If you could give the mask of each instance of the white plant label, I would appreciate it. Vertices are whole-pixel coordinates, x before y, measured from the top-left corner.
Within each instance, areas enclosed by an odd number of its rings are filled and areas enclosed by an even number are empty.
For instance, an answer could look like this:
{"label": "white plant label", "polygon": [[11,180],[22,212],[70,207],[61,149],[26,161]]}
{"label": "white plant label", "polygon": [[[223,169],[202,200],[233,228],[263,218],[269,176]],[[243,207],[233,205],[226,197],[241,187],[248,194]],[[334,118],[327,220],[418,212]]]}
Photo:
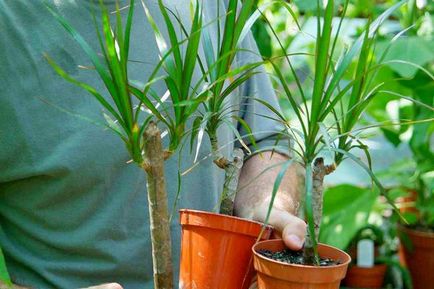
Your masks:
{"label": "white plant label", "polygon": [[357,266],[361,267],[370,268],[374,266],[374,243],[373,241],[368,239],[363,239],[365,240],[360,240],[357,245]]}

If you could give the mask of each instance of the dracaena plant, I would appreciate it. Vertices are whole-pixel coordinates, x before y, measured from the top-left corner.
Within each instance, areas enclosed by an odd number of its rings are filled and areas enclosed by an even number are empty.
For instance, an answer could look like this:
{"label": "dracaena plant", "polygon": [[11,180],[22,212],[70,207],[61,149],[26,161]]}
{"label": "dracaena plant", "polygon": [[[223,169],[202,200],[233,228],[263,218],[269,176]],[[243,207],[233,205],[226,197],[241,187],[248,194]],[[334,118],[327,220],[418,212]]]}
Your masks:
{"label": "dracaena plant", "polygon": [[[76,41],[86,53],[99,77],[103,81],[108,92],[108,97],[88,84],[78,81],[69,75],[47,55],[47,60],[59,75],[89,92],[101,105],[106,112],[107,125],[124,141],[134,163],[144,170],[147,182],[154,275],[154,288],[159,289],[173,289],[173,270],[171,254],[170,225],[167,201],[167,195],[164,174],[164,163],[179,147],[185,134],[185,127],[188,120],[194,113],[202,100],[199,94],[192,93],[190,87],[196,67],[196,57],[200,41],[200,30],[202,23],[202,13],[200,5],[196,2],[189,38],[178,41],[166,8],[160,0],[159,7],[169,33],[169,42],[165,41],[147,7],[142,1],[144,10],[155,33],[160,54],[160,59],[144,86],[138,87],[132,84],[128,77],[130,35],[135,6],[135,1],[131,0],[125,25],[123,22],[118,4],[115,13],[115,23],[113,28],[110,23],[110,13],[100,0],[101,18],[101,29],[94,17],[102,58],[90,46],[86,41],[67,21],[48,5],[47,7],[58,21]],[[157,126],[158,121],[168,133],[169,143],[167,148],[163,148],[160,130]],[[159,95],[153,88],[153,84],[163,80],[168,90],[164,95]],[[181,44],[186,46],[186,53],[181,53]],[[165,102],[166,98],[170,98],[170,106]],[[165,72],[161,77],[161,69]]]}
{"label": "dracaena plant", "polygon": [[[301,80],[275,31],[271,25],[269,27],[280,45],[281,49],[281,56],[270,60],[273,75],[282,91],[281,95],[290,102],[296,120],[301,124],[298,130],[285,116],[265,102],[257,100],[274,112],[277,120],[285,125],[288,133],[294,140],[297,148],[293,151],[298,155],[298,159],[305,168],[305,184],[304,215],[308,224],[304,254],[306,263],[320,265],[317,250],[317,239],[319,234],[322,212],[323,181],[325,176],[333,172],[344,159],[351,159],[363,168],[369,175],[382,194],[390,201],[383,187],[372,171],[370,164],[370,157],[367,146],[363,144],[358,135],[363,129],[356,127],[368,104],[379,92],[400,94],[397,92],[381,90],[383,84],[372,86],[372,80],[384,63],[382,63],[387,50],[378,58],[374,58],[378,31],[381,24],[405,2],[400,2],[388,9],[375,20],[369,20],[359,36],[349,48],[338,54],[336,47],[349,1],[345,1],[341,10],[341,16],[335,28],[334,17],[337,1],[329,0],[323,6],[317,1],[317,32],[314,40],[315,50],[313,54],[306,57],[313,57],[314,67],[313,75],[304,82]],[[273,200],[286,169],[293,160],[283,166],[276,180],[273,192]],[[284,75],[278,61],[285,61],[291,72],[294,83],[290,82]],[[360,149],[365,153],[368,160],[367,165],[349,151],[354,149]],[[325,164],[324,159],[319,155],[325,150],[333,154],[333,163]],[[348,72],[352,66],[356,66],[353,72]],[[405,30],[396,36],[402,35]]]}
{"label": "dracaena plant", "polygon": [[[230,157],[223,155],[220,151],[220,144],[217,132],[220,126],[226,125],[233,131],[241,145],[250,153],[250,149],[242,139],[248,139],[252,146],[257,148],[254,136],[249,124],[235,114],[232,108],[228,106],[226,100],[232,94],[242,85],[263,68],[264,60],[253,60],[241,65],[236,65],[235,60],[238,52],[249,53],[256,56],[257,52],[243,48],[243,41],[257,20],[261,15],[261,11],[272,5],[275,1],[264,3],[260,8],[256,8],[256,0],[246,0],[241,2],[237,0],[229,0],[222,18],[217,10],[217,18],[218,26],[216,48],[207,29],[203,29],[203,50],[205,58],[201,67],[207,84],[206,99],[203,103],[204,113],[194,121],[198,124],[193,129],[193,136],[206,132],[209,138],[211,145],[213,160],[218,167],[225,170],[225,180],[222,193],[219,213],[233,215],[234,201],[238,187],[238,181],[243,163],[244,153],[240,148],[235,148]],[[234,118],[245,131],[247,135],[241,136],[237,129],[227,117]],[[220,23],[223,19],[224,25],[223,32],[220,28]],[[286,3],[280,2],[285,7],[289,7]]]}
{"label": "dracaena plant", "polygon": [[[234,65],[235,55],[242,50],[240,47],[243,40],[247,35],[259,14],[254,12],[254,0],[244,1],[241,6],[238,0],[229,0],[225,11],[220,11],[222,5],[217,3],[216,19],[211,19],[210,22],[204,24],[200,23],[196,29],[187,30],[185,25],[175,12],[166,8],[164,15],[166,22],[171,24],[166,26],[172,43],[172,47],[176,47],[176,43],[183,42],[176,33],[174,24],[170,22],[172,17],[181,28],[183,37],[192,38],[194,34],[201,34],[203,53],[191,54],[191,62],[197,61],[202,75],[197,81],[188,83],[191,87],[191,93],[196,94],[197,99],[201,100],[202,109],[194,119],[190,137],[190,148],[191,152],[196,141],[196,155],[193,161],[196,163],[205,132],[209,138],[214,163],[220,168],[225,170],[225,179],[220,204],[220,213],[231,215],[233,211],[233,204],[237,188],[238,180],[244,156],[242,149],[235,149],[229,158],[221,153],[221,144],[219,143],[217,131],[221,125],[227,125],[233,132],[239,142],[249,151],[240,134],[230,118],[234,118],[246,131],[251,133],[247,136],[254,146],[255,142],[249,126],[244,120],[237,116],[235,111],[225,101],[229,96],[234,94],[240,86],[258,72],[254,70],[263,64],[261,60],[238,66]],[[210,34],[209,28],[217,26],[217,41],[214,45]],[[161,34],[159,28],[153,26],[157,42]],[[222,30],[220,23],[225,23]],[[149,22],[155,22],[151,18]],[[148,19],[152,17],[148,14]],[[180,53],[176,51],[175,55]]]}
{"label": "dracaena plant", "polygon": [[[251,16],[254,6],[254,1],[250,0],[244,1],[240,8],[237,0],[229,0],[224,16],[224,28],[222,34],[220,30],[220,18],[219,11],[217,11],[218,23],[217,47],[215,49],[208,30],[204,28],[203,35],[203,48],[207,70],[207,80],[208,85],[207,94],[207,99],[204,103],[205,113],[197,119],[197,123],[201,123],[194,132],[198,134],[205,130],[210,140],[213,156],[214,163],[220,168],[225,170],[225,181],[221,198],[220,213],[232,215],[234,206],[234,202],[240,173],[243,162],[244,154],[241,149],[235,149],[231,160],[222,155],[220,151],[217,130],[223,124],[228,125],[234,132],[241,144],[245,145],[235,126],[227,120],[228,114],[233,117],[249,132],[251,131],[247,123],[243,120],[233,114],[232,110],[225,105],[225,100],[241,85],[251,77],[255,73],[254,68],[259,66],[262,62],[251,63],[241,67],[233,68],[233,64],[236,54],[239,50],[240,45],[253,23]],[[230,84],[226,85],[225,79],[231,78]],[[255,144],[254,138],[251,136],[251,142]]]}

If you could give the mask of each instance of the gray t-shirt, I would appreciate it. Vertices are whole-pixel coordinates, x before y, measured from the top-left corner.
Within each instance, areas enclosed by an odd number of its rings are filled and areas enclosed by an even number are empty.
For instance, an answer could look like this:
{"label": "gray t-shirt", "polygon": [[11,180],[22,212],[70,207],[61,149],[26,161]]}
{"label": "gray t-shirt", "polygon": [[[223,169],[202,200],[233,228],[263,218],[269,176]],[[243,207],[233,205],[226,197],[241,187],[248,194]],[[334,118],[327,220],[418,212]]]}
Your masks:
{"label": "gray t-shirt", "polygon": [[[0,245],[4,252],[10,274],[15,283],[38,288],[74,288],[114,281],[121,283],[126,289],[152,288],[152,266],[144,174],[136,165],[127,163],[129,156],[121,140],[110,131],[94,123],[104,123],[101,107],[91,96],[81,89],[61,79],[46,62],[42,53],[47,53],[71,75],[102,90],[102,85],[94,71],[80,69],[78,65],[91,65],[84,53],[46,9],[42,0],[0,0]],[[178,206],[204,210],[216,210],[224,173],[213,165],[210,157],[182,179],[182,189]],[[133,25],[130,59],[135,60],[130,67],[130,78],[144,81],[158,60],[155,39],[138,2]],[[93,4],[98,16],[99,7],[89,0],[50,0],[51,4],[98,50],[96,36],[90,11]],[[256,115],[269,113],[263,106],[247,98],[231,97],[232,104],[256,132],[265,131],[259,138],[265,138],[278,129],[276,123]],[[238,95],[257,96],[277,106],[270,82],[265,74],[258,74],[242,88]],[[193,157],[186,148],[181,155],[181,168],[178,167],[178,154],[167,162],[166,171],[170,205],[173,205],[177,186],[177,172],[192,165]],[[176,212],[172,222],[172,234],[175,266],[179,261],[180,228]],[[189,1],[168,1],[168,5],[188,23],[190,18]],[[228,154],[233,147],[234,133],[223,126],[220,132],[221,143],[226,145],[223,153]],[[215,20],[217,1],[204,1],[205,22]],[[147,3],[159,26],[164,26],[155,0]],[[198,159],[209,154],[209,143],[205,140]],[[243,45],[250,49],[257,49],[251,37]],[[115,6],[115,0],[104,1],[112,11]],[[210,28],[216,42],[217,26]],[[247,54],[238,59],[246,62]],[[120,1],[123,6],[128,1]]]}

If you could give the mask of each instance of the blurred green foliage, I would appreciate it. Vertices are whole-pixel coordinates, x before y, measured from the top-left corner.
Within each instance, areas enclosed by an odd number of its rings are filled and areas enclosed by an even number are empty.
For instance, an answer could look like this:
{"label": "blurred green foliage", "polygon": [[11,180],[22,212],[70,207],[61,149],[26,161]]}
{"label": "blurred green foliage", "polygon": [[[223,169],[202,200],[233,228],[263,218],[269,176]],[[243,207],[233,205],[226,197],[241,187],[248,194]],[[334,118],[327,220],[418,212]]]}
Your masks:
{"label": "blurred green foliage", "polygon": [[378,196],[378,192],[368,188],[363,188],[346,184],[344,184],[327,189],[324,194],[324,207],[323,216],[320,234],[320,241],[337,247],[341,249],[346,249],[351,241],[359,230],[368,224],[368,219]]}

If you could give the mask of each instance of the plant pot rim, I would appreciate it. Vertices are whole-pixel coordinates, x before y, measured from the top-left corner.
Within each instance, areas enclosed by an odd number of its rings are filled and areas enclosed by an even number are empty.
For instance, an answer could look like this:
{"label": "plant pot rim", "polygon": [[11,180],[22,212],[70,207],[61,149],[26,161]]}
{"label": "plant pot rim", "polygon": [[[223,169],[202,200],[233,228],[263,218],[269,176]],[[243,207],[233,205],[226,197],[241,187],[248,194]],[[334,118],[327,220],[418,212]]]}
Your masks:
{"label": "plant pot rim", "polygon": [[[213,228],[225,231],[232,231],[236,233],[252,236],[255,235],[259,235],[263,230],[262,234],[261,239],[268,239],[272,232],[274,228],[270,225],[266,225],[263,223],[235,216],[226,215],[217,213],[199,210],[191,209],[180,209],[179,212],[181,214],[180,223],[183,226],[187,225],[207,227],[213,227]],[[209,217],[215,219],[221,219],[221,222],[203,223],[202,221],[198,222],[193,222],[187,218],[183,218],[182,215],[192,215],[205,217]],[[227,226],[227,221],[228,219],[235,222],[245,228],[242,232],[234,231],[232,230],[238,229],[232,225]]]}
{"label": "plant pot rim", "polygon": [[[204,215],[221,216],[227,218],[235,219],[243,222],[254,223],[258,224],[262,226],[264,225],[264,223],[253,220],[248,219],[236,216],[227,215],[218,213],[200,210],[183,208],[184,209],[179,209],[179,212],[184,212],[199,213]],[[270,225],[266,225],[267,228],[273,229],[274,228]]]}
{"label": "plant pot rim", "polygon": [[434,232],[428,232],[416,229],[417,228],[412,228],[403,224],[398,223],[398,228],[403,231],[407,233],[410,233],[419,237],[432,238],[434,238]]}
{"label": "plant pot rim", "polygon": [[307,265],[293,264],[285,262],[278,261],[264,256],[256,251],[256,247],[262,245],[260,244],[275,242],[283,242],[282,239],[274,239],[270,240],[264,240],[256,243],[252,248],[253,254],[259,258],[268,262],[290,267],[294,267],[302,269],[302,268],[306,269],[325,270],[331,269],[335,268],[346,267],[350,264],[351,260],[351,257],[345,252],[333,246],[328,245],[320,243],[318,243],[319,248],[320,247],[324,247],[333,249],[342,253],[345,255],[346,259],[345,261],[341,263],[336,265],[326,266],[315,266]]}

